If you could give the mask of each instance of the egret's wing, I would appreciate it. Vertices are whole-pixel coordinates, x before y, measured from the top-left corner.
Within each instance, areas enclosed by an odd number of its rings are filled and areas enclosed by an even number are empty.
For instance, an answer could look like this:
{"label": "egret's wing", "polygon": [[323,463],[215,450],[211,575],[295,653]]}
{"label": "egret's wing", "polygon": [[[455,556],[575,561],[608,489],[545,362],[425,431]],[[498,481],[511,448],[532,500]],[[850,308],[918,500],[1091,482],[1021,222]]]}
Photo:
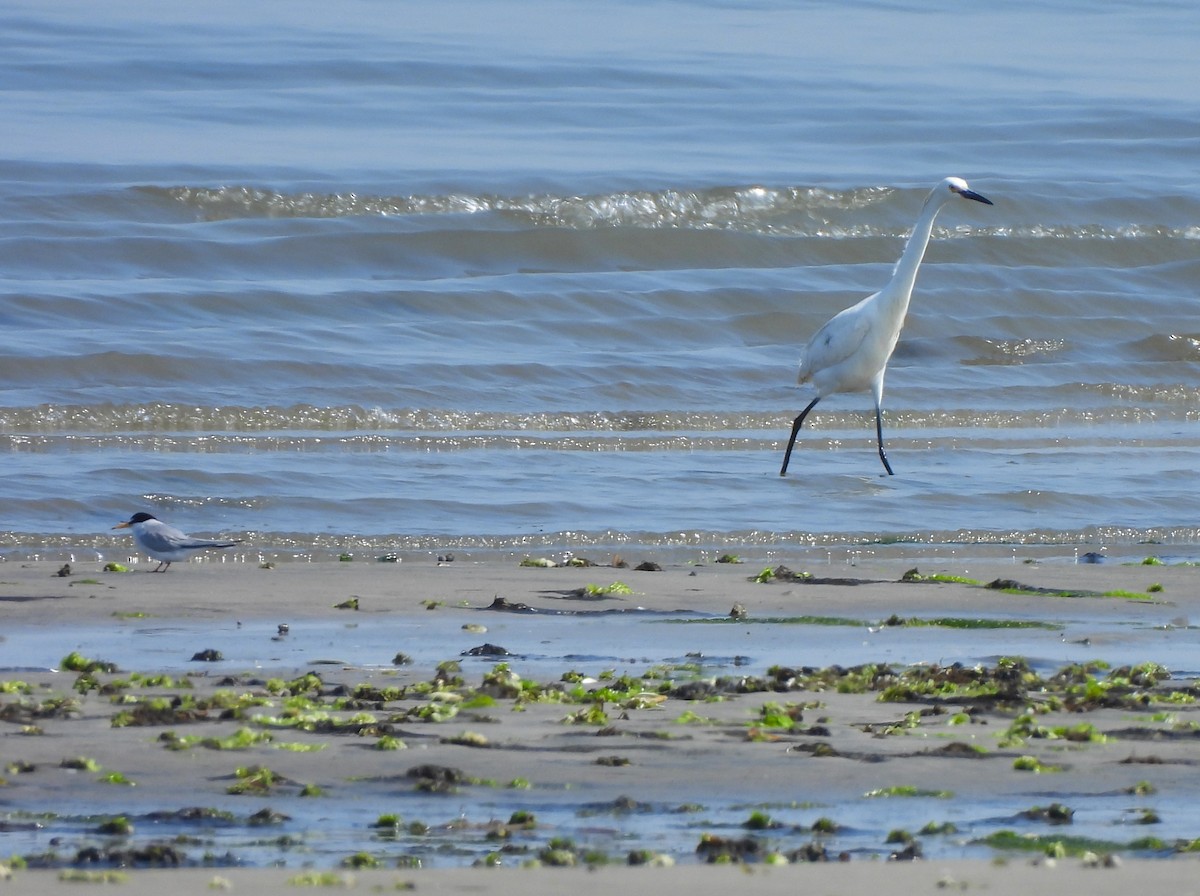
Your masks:
{"label": "egret's wing", "polygon": [[860,312],[870,299],[866,299],[836,315],[823,325],[810,340],[800,365],[799,382],[803,383],[819,371],[834,367],[853,355],[860,347],[872,329],[872,318]]}

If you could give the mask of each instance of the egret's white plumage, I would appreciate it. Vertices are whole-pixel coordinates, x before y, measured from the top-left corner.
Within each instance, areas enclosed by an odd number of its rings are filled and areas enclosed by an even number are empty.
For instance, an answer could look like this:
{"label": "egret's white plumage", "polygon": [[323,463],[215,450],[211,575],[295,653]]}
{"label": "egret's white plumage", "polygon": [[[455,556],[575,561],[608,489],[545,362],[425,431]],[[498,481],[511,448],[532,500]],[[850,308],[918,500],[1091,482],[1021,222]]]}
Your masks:
{"label": "egret's white plumage", "polygon": [[194,538],[146,513],[140,512],[135,514],[127,521],[117,524],[113,529],[129,528],[135,540],[145,553],[161,562],[153,572],[165,571],[173,561],[186,559],[189,554],[202,549],[231,547],[241,542],[237,540],[217,541]]}
{"label": "egret's white plumage", "polygon": [[797,435],[806,416],[825,395],[870,389],[874,398],[879,455],[888,474],[893,473],[883,446],[881,407],[885,371],[902,329],[918,270],[930,238],[934,221],[942,206],[957,196],[991,205],[992,201],[969,189],[966,181],[957,177],[948,177],[935,186],[928,196],[890,281],[883,289],[835,315],[812,336],[800,366],[798,383],[811,383],[818,394],[795,419],[779,474],[785,476]]}

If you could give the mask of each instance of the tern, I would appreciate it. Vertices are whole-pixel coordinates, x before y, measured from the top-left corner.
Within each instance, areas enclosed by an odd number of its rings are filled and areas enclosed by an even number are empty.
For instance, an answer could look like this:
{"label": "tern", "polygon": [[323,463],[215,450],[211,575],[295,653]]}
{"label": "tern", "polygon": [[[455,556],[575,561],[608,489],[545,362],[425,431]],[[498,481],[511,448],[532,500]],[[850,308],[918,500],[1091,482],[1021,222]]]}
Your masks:
{"label": "tern", "polygon": [[803,421],[825,395],[870,389],[874,399],[878,452],[887,474],[894,475],[883,445],[881,406],[885,371],[903,326],[919,268],[931,236],[934,220],[942,207],[956,197],[992,205],[992,201],[969,189],[967,182],[959,177],[946,177],[930,192],[889,282],[879,291],[837,314],[818,330],[810,341],[800,365],[798,380],[800,384],[811,383],[818,394],[794,420],[780,472],[781,477],[786,474],[791,454]]}
{"label": "tern", "polygon": [[137,512],[127,521],[117,524],[113,529],[130,529],[135,540],[142,550],[161,563],[152,572],[165,572],[172,562],[185,559],[193,552],[208,548],[226,548],[239,544],[241,540],[218,541],[194,538],[144,512]]}

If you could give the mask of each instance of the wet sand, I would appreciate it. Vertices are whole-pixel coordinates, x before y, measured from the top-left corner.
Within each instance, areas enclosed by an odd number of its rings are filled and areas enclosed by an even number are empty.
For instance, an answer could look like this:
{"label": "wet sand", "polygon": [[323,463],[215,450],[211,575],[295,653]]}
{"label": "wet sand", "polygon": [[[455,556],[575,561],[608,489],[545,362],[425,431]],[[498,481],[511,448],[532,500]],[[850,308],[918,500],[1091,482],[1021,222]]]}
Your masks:
{"label": "wet sand", "polygon": [[[1200,610],[1200,568],[1181,564],[1145,565],[1137,560],[1154,554],[1152,548],[1104,563],[1074,563],[1066,554],[1039,560],[974,559],[951,563],[944,559],[910,558],[900,551],[895,558],[832,563],[779,560],[740,563],[663,561],[660,572],[611,567],[606,556],[587,567],[535,568],[508,559],[438,563],[434,559],[400,562],[282,562],[263,569],[251,560],[223,562],[219,551],[207,559],[175,564],[165,574],[149,574],[155,561],[144,561],[127,573],[106,573],[99,562],[0,562],[0,600],[13,624],[62,621],[67,613],[72,620],[109,620],[114,614],[144,612],[156,618],[278,619],[326,615],[335,601],[359,596],[363,610],[382,613],[422,612],[430,599],[450,606],[487,604],[497,595],[554,609],[554,595],[607,579],[624,579],[635,591],[615,606],[640,606],[663,610],[686,609],[723,614],[737,601],[758,615],[789,615],[841,611],[865,617],[911,612],[1007,612],[1037,618],[1061,612],[1061,607],[1034,595],[1003,595],[955,588],[952,583],[914,589],[898,580],[913,567],[926,576],[942,574],[979,580],[1014,579],[1041,588],[1100,592],[1121,589],[1139,593],[1155,582],[1164,586],[1156,601],[1185,613]],[[761,569],[782,565],[813,575],[815,584],[776,582],[766,589],[751,580]],[[1124,611],[1121,601],[1098,601],[1088,605],[1089,616]],[[626,560],[631,564],[656,561],[639,555]],[[55,575],[65,564],[71,569],[67,577]],[[844,586],[857,581],[851,598]]]}
{"label": "wet sand", "polygon": [[[679,888],[752,885],[767,892],[801,886],[833,892],[891,884],[910,890],[983,887],[1036,892],[1178,887],[1196,868],[1184,847],[1200,835],[1194,767],[1195,722],[1189,670],[1107,691],[1092,702],[1043,671],[1036,690],[1007,701],[950,675],[923,693],[880,700],[887,684],[916,687],[917,677],[851,688],[850,679],[804,671],[806,653],[846,627],[796,623],[797,617],[865,621],[849,666],[891,642],[885,621],[986,619],[1045,624],[1045,629],[939,628],[931,645],[979,646],[980,657],[1005,655],[997,644],[1034,645],[1046,670],[1133,644],[1143,663],[1186,654],[1200,610],[1200,569],[1184,566],[986,562],[958,566],[919,564],[923,578],[943,573],[984,583],[1007,578],[1032,590],[1004,591],[962,582],[900,582],[913,563],[901,558],[813,568],[808,581],[753,581],[759,564],[663,563],[663,569],[529,568],[510,560],[384,563],[177,563],[167,574],[107,573],[87,562],[58,577],[59,563],[0,564],[0,604],[5,612],[0,681],[25,683],[2,694],[4,781],[0,794],[9,824],[1,850],[51,867],[13,871],[12,893],[78,888],[67,876],[107,875],[124,860],[145,861],[153,839],[141,818],[163,807],[245,806],[302,819],[345,812],[358,819],[361,843],[282,858],[283,868],[196,867],[126,871],[125,890],[293,889],[301,884],[419,889],[441,892]],[[604,701],[527,698],[553,692],[558,674],[532,688],[494,671],[497,661],[522,671],[522,656],[471,661],[461,655],[502,631],[520,637],[512,622],[568,613],[562,625],[581,627],[596,610],[689,611],[688,621],[725,618],[736,604],[746,619],[702,628],[736,658],[768,627],[796,640],[791,677],[731,663],[711,676],[669,667]],[[555,858],[602,866],[592,872],[542,867],[555,831],[510,830],[493,807],[517,780],[530,788],[519,797],[545,818],[565,799],[608,808],[594,826],[612,829],[681,804],[738,805],[739,820],[761,805],[762,828],[714,824],[721,845],[695,853],[707,832],[700,823],[683,836],[690,847],[669,857],[649,838],[644,860],[675,867],[617,868],[641,843],[607,834],[602,862],[574,843]],[[409,802],[413,789],[440,785],[409,773],[416,766],[458,770],[437,820],[461,814],[464,830],[440,833],[444,844],[470,840],[473,847],[402,869],[366,821]],[[955,845],[936,832],[916,837],[915,862],[887,862],[909,844],[811,833],[816,817],[851,820],[875,813],[882,831],[955,816],[969,820]],[[1088,805],[1100,794],[1116,807],[1096,848],[1041,848],[1079,828],[1010,819],[1011,806]],[[60,813],[67,804],[78,818],[130,816],[137,830],[122,838],[102,837],[92,825],[49,839],[23,826],[38,812]],[[334,721],[305,729],[283,725],[288,708],[279,684],[310,673],[321,679],[307,695]],[[124,656],[119,669],[60,669],[82,631]],[[555,655],[548,667],[581,670],[576,692],[616,686],[625,669],[596,681],[601,663]],[[354,655],[364,631],[395,631],[395,653],[410,653],[415,662],[392,666],[390,654]],[[230,645],[235,633],[257,647],[252,662],[205,664],[191,653]],[[1033,850],[961,845],[1009,828],[1044,839]],[[238,769],[257,766],[277,775],[263,793],[229,797]],[[270,737],[232,749],[202,746],[242,729]],[[254,709],[205,703],[220,692],[251,695]],[[1041,707],[1022,737],[1001,737],[1031,704]],[[357,852],[384,856],[379,870],[345,868]],[[881,792],[900,787],[928,796],[919,809]],[[117,728],[116,713],[148,709],[156,697],[159,711]],[[345,632],[304,647],[305,633],[324,624]],[[629,668],[663,665],[664,658],[641,646]],[[503,868],[463,868],[492,847]],[[485,612],[497,597],[537,613]],[[594,594],[587,587],[620,581],[631,594]],[[743,864],[743,870],[703,865],[718,855]],[[360,701],[328,711],[338,690]],[[1157,848],[1122,848],[1156,834]],[[971,806],[994,806],[1003,817],[991,820]],[[66,696],[75,704],[57,714],[48,706]],[[63,767],[72,757],[92,760],[88,769]],[[428,713],[448,704],[455,711],[434,722]],[[129,680],[166,670],[171,681]],[[917,669],[943,668],[934,652]],[[1014,767],[1027,756],[1043,773]],[[162,632],[181,632],[164,652]],[[99,647],[81,660],[110,660]],[[195,866],[197,848],[176,850]],[[1083,724],[1097,736],[1066,736]],[[606,658],[622,646],[593,645]],[[407,749],[379,749],[390,736]],[[112,771],[134,784],[100,780]],[[459,675],[436,666],[459,660]],[[728,687],[741,674],[755,686]],[[306,785],[329,795],[307,799]]]}
{"label": "wet sand", "polygon": [[[149,896],[169,892],[181,895],[217,892],[254,893],[258,896],[302,892],[315,887],[327,891],[387,892],[402,891],[450,895],[486,893],[496,896],[531,896],[558,894],[567,889],[578,896],[605,896],[614,892],[674,896],[698,893],[738,893],[750,889],[764,896],[793,896],[798,892],[825,894],[877,892],[900,893],[1020,893],[1037,896],[1087,892],[1093,896],[1125,896],[1132,890],[1144,893],[1188,893],[1200,868],[1193,859],[1170,861],[1128,861],[1115,868],[1091,867],[1077,861],[1016,862],[1001,864],[979,861],[951,862],[812,864],[778,867],[746,866],[738,867],[684,866],[672,868],[532,869],[464,869],[406,872],[335,872],[319,883],[305,882],[298,873],[279,870],[162,871],[150,870],[126,872],[117,882],[116,891],[131,896]],[[81,883],[61,880],[51,872],[18,872],[2,886],[14,895],[80,893]]]}

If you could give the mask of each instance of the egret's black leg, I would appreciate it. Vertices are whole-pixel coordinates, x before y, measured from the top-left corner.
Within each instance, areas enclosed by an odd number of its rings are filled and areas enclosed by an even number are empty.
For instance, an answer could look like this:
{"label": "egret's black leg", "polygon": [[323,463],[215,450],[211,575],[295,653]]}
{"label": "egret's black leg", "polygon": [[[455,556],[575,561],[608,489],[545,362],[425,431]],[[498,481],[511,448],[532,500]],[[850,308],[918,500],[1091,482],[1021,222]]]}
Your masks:
{"label": "egret's black leg", "polygon": [[802,424],[806,416],[816,405],[820,399],[819,395],[818,397],[812,400],[804,410],[795,418],[781,468],[780,473],[780,477],[786,474],[792,451]]}
{"label": "egret's black leg", "polygon": [[881,410],[877,404],[876,410],[877,438],[880,458],[889,476],[894,474],[887,458],[884,448],[882,429]]}

